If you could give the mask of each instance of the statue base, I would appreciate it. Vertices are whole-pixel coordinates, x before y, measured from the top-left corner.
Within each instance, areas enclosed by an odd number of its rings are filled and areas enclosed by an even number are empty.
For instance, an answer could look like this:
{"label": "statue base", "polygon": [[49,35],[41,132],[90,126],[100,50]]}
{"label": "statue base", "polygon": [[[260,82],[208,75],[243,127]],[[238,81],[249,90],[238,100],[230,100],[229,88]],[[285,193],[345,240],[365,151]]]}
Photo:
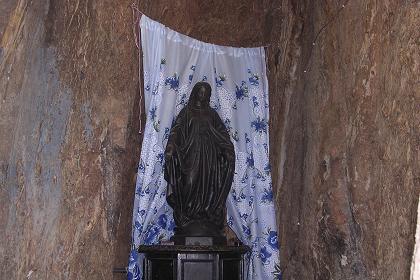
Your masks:
{"label": "statue base", "polygon": [[175,245],[183,245],[190,246],[188,245],[197,246],[209,246],[218,245],[222,246],[227,244],[227,242],[226,237],[222,236],[216,236],[218,237],[210,236],[184,236],[174,235],[171,239],[171,241],[173,241]]}
{"label": "statue base", "polygon": [[244,280],[246,271],[245,254],[251,249],[247,246],[205,246],[183,245],[143,245],[139,247],[138,252],[145,254],[143,266],[143,275],[145,280],[218,280]]}

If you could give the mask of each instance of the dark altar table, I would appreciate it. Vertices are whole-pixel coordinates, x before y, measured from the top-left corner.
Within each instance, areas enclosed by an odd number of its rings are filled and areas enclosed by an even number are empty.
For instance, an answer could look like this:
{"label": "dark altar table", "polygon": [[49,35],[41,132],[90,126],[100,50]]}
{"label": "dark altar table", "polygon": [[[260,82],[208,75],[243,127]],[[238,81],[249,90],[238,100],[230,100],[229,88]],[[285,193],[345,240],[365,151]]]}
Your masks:
{"label": "dark altar table", "polygon": [[251,249],[247,246],[208,246],[186,245],[143,245],[139,247],[138,252],[145,254],[143,269],[144,280],[243,280],[246,272],[245,265],[245,254]]}

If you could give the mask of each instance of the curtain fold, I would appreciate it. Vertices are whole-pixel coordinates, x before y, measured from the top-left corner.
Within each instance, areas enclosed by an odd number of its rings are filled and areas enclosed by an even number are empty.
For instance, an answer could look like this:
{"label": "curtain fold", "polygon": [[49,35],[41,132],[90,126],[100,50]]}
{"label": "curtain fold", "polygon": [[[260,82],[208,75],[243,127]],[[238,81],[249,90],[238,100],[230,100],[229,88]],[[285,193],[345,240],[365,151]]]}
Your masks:
{"label": "curtain fold", "polygon": [[128,279],[141,279],[141,257],[135,251],[140,244],[157,244],[172,237],[174,226],[172,210],[166,203],[166,182],[163,177],[164,151],[172,123],[180,111],[186,104],[195,82],[206,81],[212,86],[211,106],[217,111],[228,130],[235,148],[236,159],[234,180],[227,202],[227,223],[242,242],[252,248],[249,258],[248,279],[280,279],[279,260],[279,249],[269,161],[268,100],[268,86],[266,74],[265,53],[263,48],[235,48],[205,43],[174,31],[143,15],[140,21],[141,42],[143,55],[145,110],[147,116],[138,171],[133,212],[132,248],[129,261]]}

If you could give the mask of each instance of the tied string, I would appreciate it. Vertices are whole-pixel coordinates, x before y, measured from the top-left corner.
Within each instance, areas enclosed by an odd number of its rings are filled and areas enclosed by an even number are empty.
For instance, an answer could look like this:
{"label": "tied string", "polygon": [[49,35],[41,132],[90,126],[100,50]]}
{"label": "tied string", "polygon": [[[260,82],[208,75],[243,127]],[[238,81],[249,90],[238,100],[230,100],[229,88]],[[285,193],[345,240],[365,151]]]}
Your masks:
{"label": "tied string", "polygon": [[133,2],[130,6],[132,10],[133,28],[133,34],[135,42],[137,48],[140,49],[139,45],[139,35],[138,37],[139,31],[138,33],[139,23],[140,19],[143,14],[138,8],[137,4]]}
{"label": "tied string", "polygon": [[339,15],[342,11],[348,4],[350,1],[351,0],[346,0],[344,4],[342,4],[338,10],[336,12],[330,19],[326,21],[318,31],[315,36],[314,40],[312,41],[312,45],[310,50],[309,55],[308,61],[305,67],[303,72],[306,73],[309,71],[312,63],[312,56],[313,50],[315,46],[317,41],[324,30],[333,22],[337,19]]}
{"label": "tied string", "polygon": [[137,3],[132,2],[131,6],[132,12],[133,28],[132,26],[134,42],[136,46],[139,51],[138,56],[138,61],[139,65],[138,70],[139,92],[139,134],[143,134],[143,123],[142,119],[143,113],[143,98],[144,90],[141,90],[142,86],[142,81],[144,82],[141,76],[142,71],[142,54],[140,32],[140,21],[141,17],[144,13],[139,10],[138,7]]}

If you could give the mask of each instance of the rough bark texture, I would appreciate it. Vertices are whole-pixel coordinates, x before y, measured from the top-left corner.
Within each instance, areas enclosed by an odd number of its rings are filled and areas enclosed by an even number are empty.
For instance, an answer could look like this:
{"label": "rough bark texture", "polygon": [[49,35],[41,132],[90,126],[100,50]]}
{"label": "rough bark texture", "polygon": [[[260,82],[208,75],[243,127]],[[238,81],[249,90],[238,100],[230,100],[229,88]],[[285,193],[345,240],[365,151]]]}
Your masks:
{"label": "rough bark texture", "polygon": [[2,12],[0,18],[7,18],[6,26],[2,26],[0,73],[0,109],[0,172],[1,194],[0,208],[1,240],[0,263],[1,279],[76,279],[112,279],[112,267],[126,265],[130,238],[129,233],[134,180],[140,143],[138,132],[138,92],[137,52],[133,40],[131,28],[132,18],[128,0],[117,5],[112,1],[104,1],[95,4],[91,1],[6,1],[11,8]]}
{"label": "rough bark texture", "polygon": [[[282,249],[281,260],[285,279],[408,279],[413,248],[417,205],[419,192],[419,31],[420,21],[419,4],[413,1],[332,1],[183,1],[140,1],[139,6],[146,14],[176,30],[202,40],[222,45],[243,46],[268,45],[270,100],[271,159],[278,212],[279,231]],[[131,214],[136,168],[140,146],[138,101],[139,97],[137,52],[133,40],[130,1],[46,1],[4,0],[0,10],[0,279],[113,279],[112,268],[125,266],[129,249]],[[326,25],[312,46],[318,31]],[[344,2],[346,7],[334,17]]]}
{"label": "rough bark texture", "polygon": [[[297,99],[302,98],[303,138],[303,165],[292,166],[296,171],[291,173],[285,171],[300,155],[298,146],[283,147],[286,151],[284,174],[291,179],[280,184],[279,200],[280,216],[282,209],[295,208],[296,212],[288,214],[281,220],[281,227],[297,227],[294,234],[290,234],[288,229],[281,231],[283,249],[292,251],[283,258],[286,279],[408,279],[410,274],[410,264],[413,248],[417,205],[419,192],[419,61],[419,36],[420,14],[419,3],[396,1],[347,1],[345,6],[333,22],[327,25],[316,41],[311,55],[303,56],[304,67],[298,68],[298,83],[303,84],[303,88],[297,86],[293,92]],[[313,2],[307,6],[303,35],[303,46],[310,44],[324,24],[342,7],[335,1]],[[296,126],[285,129],[285,137],[292,141],[296,130]],[[295,194],[289,202],[293,206],[288,207],[284,196]],[[294,184],[295,177],[302,177],[300,184]]]}

